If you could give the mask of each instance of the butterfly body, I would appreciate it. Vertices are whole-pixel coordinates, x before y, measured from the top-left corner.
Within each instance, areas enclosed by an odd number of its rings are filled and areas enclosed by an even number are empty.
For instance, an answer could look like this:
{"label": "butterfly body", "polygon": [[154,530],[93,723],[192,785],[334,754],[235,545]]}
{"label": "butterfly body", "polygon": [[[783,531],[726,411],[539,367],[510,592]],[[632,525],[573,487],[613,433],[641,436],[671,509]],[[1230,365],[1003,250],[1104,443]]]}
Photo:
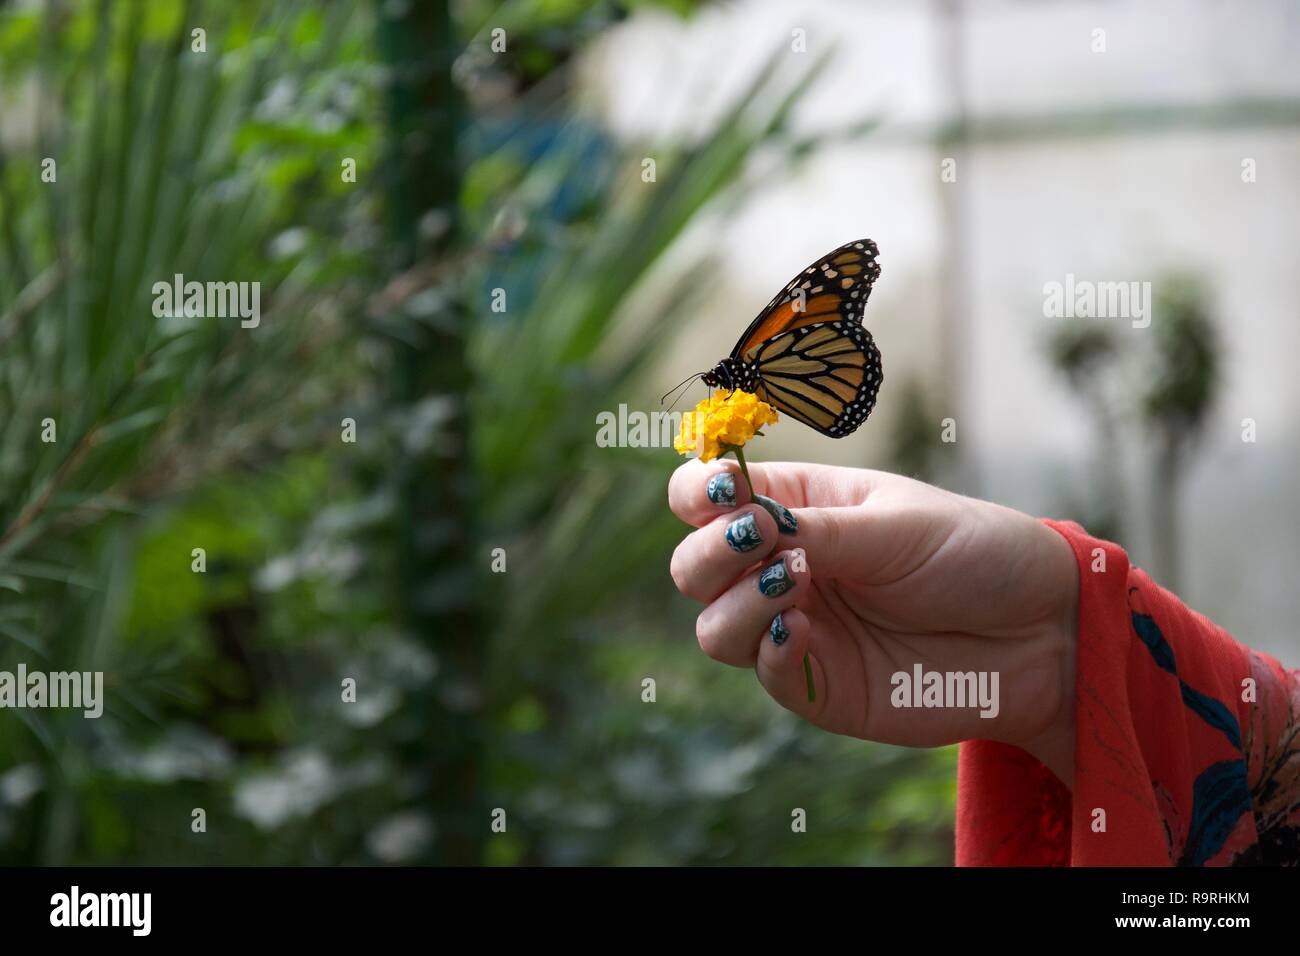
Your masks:
{"label": "butterfly body", "polygon": [[720,361],[711,372],[705,374],[702,379],[705,385],[711,388],[721,388],[729,391],[737,389],[753,393],[760,383],[757,367],[735,358],[727,357]]}
{"label": "butterfly body", "polygon": [[831,437],[843,437],[854,431],[870,414],[883,376],[879,351],[862,323],[863,308],[880,271],[875,243],[866,239],[845,244],[805,269],[790,282],[751,323],[730,354],[701,378],[708,387],[750,392],[794,418]]}

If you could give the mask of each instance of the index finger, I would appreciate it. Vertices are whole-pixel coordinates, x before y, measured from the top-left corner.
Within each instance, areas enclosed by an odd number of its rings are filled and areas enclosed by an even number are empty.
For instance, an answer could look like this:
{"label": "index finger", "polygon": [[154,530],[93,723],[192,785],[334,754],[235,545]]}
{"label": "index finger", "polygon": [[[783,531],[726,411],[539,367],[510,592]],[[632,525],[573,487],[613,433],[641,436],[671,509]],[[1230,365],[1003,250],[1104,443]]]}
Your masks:
{"label": "index finger", "polygon": [[[864,469],[793,462],[751,462],[748,467],[756,495],[766,496],[788,509],[812,507],[839,507],[861,504],[885,481],[908,481],[884,473]],[[684,521],[696,527],[705,525],[723,511],[745,504],[753,500],[738,464],[733,460],[715,460],[706,465],[693,458],[676,469],[669,482],[669,501],[672,511]],[[709,497],[709,481],[724,472],[730,476],[735,488],[735,500],[729,504]],[[716,498],[726,491],[726,481],[719,479],[723,487],[713,486]]]}
{"label": "index finger", "polygon": [[668,493],[670,509],[683,521],[695,527],[703,527],[720,515],[752,501],[748,486],[736,462],[717,460],[706,464],[692,458],[675,470],[670,479]]}

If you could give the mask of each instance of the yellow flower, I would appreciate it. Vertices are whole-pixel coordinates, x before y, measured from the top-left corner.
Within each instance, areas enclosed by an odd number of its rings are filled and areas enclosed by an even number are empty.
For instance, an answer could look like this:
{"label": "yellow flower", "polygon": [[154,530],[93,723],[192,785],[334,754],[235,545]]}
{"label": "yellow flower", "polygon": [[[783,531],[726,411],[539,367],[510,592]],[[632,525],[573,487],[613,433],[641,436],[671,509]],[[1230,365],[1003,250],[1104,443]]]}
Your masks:
{"label": "yellow flower", "polygon": [[694,411],[683,416],[680,432],[674,442],[675,449],[684,456],[694,451],[703,463],[719,457],[730,450],[742,447],[764,426],[778,422],[778,414],[774,408],[751,393],[736,390],[726,394],[715,392],[707,399],[698,403]]}

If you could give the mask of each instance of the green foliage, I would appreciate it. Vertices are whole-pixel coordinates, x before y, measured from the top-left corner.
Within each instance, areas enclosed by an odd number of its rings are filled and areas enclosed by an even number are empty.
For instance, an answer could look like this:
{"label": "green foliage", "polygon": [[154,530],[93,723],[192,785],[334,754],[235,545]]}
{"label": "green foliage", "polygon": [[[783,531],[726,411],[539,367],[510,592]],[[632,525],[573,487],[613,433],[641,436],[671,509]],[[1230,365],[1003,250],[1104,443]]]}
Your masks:
{"label": "green foliage", "polygon": [[[768,174],[808,153],[786,121],[821,65],[788,72],[773,60],[711,136],[698,143],[615,145],[545,80],[625,8],[620,5],[506,4],[502,25],[526,24],[519,41],[563,54],[464,67],[525,75],[508,100],[466,117],[443,152],[463,161],[454,219],[440,242],[392,146],[406,122],[446,122],[384,100],[386,58],[401,51],[369,8],[313,2],[73,4],[65,17],[26,7],[0,14],[0,98],[37,100],[0,126],[0,668],[103,669],[109,697],[101,720],[59,711],[0,712],[0,861],[15,863],[436,863],[457,852],[448,835],[489,822],[433,772],[453,760],[476,771],[484,805],[508,809],[509,829],[471,848],[485,863],[935,863],[950,860],[954,751],[905,751],[826,736],[777,709],[747,673],[719,667],[697,652],[689,604],[671,592],[667,559],[682,531],[662,500],[673,452],[596,448],[596,412],[634,403],[651,357],[693,305],[710,262],[680,268],[673,250],[702,215],[722,215],[744,190],[758,149]],[[153,315],[151,288],[172,276],[262,282],[262,324]],[[469,9],[456,25],[473,46],[484,26]],[[58,157],[58,183],[39,181],[42,157]],[[191,51],[189,29],[203,22],[208,53]],[[657,158],[657,183],[640,181],[640,159]],[[807,810],[809,833],[791,833],[793,809]],[[339,177],[342,158],[357,159],[358,183]],[[357,444],[339,441],[344,417],[357,422]],[[496,287],[510,294],[505,314],[487,306]],[[206,809],[208,833],[191,832],[191,812]],[[506,551],[508,572],[491,574],[490,553]],[[343,679],[356,680],[357,703],[341,702]],[[195,547],[206,549],[207,572],[190,570]],[[57,422],[57,442],[41,441],[43,419]],[[472,603],[473,634],[453,626]],[[642,700],[644,679],[656,680],[656,701]]]}
{"label": "green foliage", "polygon": [[[134,3],[24,9],[0,19],[5,99],[29,97],[4,130],[0,217],[11,240],[0,252],[0,417],[6,424],[0,456],[0,573],[15,592],[4,602],[0,668],[25,661],[48,670],[105,670],[108,699],[103,719],[38,710],[0,721],[0,769],[28,782],[21,801],[0,804],[3,858],[16,861],[177,860],[244,853],[237,839],[217,847],[187,838],[190,807],[218,808],[242,772],[237,749],[277,738],[288,686],[256,687],[257,651],[248,649],[249,622],[260,619],[251,578],[278,546],[300,533],[308,512],[293,495],[325,487],[319,463],[301,456],[322,442],[321,415],[348,385],[354,359],[344,343],[343,310],[366,289],[356,254],[335,238],[363,206],[355,195],[299,191],[332,171],[319,165],[326,102],[350,102],[359,116],[371,94],[359,79],[362,46],[290,41],[321,12],[301,5],[229,7],[198,20],[198,4]],[[260,281],[262,314],[258,328],[156,308],[153,285],[179,273],[192,280]],[[354,152],[364,163],[372,133],[342,116]],[[258,477],[288,460],[294,477],[284,485]],[[209,53],[191,50],[190,26],[205,23]],[[308,154],[318,170],[306,179],[284,173]],[[208,574],[189,571],[194,547],[208,550]],[[330,12],[331,36],[347,36],[346,20]],[[53,182],[40,178],[46,156],[57,160]]]}

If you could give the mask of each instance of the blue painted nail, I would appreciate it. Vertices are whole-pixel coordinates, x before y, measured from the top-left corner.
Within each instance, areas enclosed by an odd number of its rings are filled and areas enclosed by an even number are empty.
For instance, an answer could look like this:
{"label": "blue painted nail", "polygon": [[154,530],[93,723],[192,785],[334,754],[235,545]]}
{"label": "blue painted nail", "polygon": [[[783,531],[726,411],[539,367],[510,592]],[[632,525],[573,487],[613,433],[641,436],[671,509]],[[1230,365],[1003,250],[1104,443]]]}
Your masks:
{"label": "blue painted nail", "polygon": [[787,570],[785,559],[783,558],[762,571],[758,580],[758,586],[761,593],[768,598],[775,598],[782,595],[795,586]]}
{"label": "blue painted nail", "polygon": [[763,495],[755,495],[755,501],[765,509],[774,519],[781,534],[796,535],[798,528],[798,522],[793,513],[775,500]]}
{"label": "blue painted nail", "polygon": [[762,540],[753,513],[747,513],[726,526],[725,535],[727,543],[735,552],[748,552],[761,544]]}
{"label": "blue painted nail", "polygon": [[733,473],[728,472],[721,472],[709,478],[706,491],[708,497],[713,503],[723,506],[732,506],[736,504],[735,480]]}
{"label": "blue painted nail", "polygon": [[771,622],[770,631],[771,640],[775,645],[780,646],[789,638],[790,632],[783,622],[783,615],[778,613]]}

